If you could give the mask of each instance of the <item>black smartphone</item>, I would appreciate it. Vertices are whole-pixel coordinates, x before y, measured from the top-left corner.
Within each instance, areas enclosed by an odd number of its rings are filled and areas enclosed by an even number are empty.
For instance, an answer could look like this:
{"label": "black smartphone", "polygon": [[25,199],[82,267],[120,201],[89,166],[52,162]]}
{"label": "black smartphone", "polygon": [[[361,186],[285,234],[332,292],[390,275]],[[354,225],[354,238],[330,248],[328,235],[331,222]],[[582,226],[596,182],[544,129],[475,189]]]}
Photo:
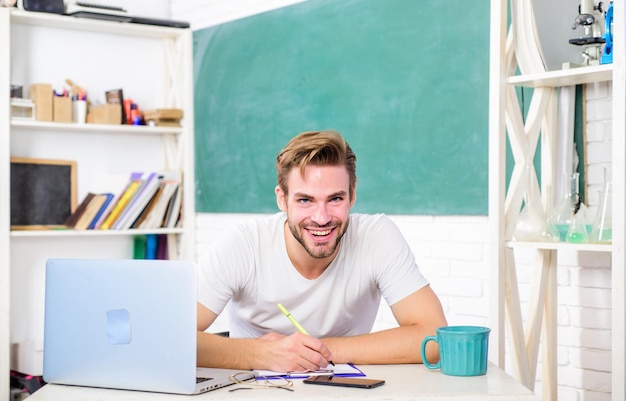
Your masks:
{"label": "black smartphone", "polygon": [[364,388],[372,388],[380,386],[386,382],[384,380],[372,379],[356,378],[340,377],[329,375],[320,375],[318,376],[311,376],[305,379],[303,383],[310,384],[326,385],[337,386],[349,387]]}

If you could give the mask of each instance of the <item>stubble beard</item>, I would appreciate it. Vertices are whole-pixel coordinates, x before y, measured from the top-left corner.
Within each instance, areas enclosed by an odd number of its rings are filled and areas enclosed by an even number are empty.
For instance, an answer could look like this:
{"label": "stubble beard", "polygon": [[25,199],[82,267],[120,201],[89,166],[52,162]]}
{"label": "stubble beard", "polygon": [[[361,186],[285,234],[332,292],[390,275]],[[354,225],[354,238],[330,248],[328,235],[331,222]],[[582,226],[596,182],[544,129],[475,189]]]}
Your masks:
{"label": "stubble beard", "polygon": [[[316,259],[323,259],[332,256],[340,245],[341,240],[346,232],[350,221],[348,219],[342,226],[341,224],[342,230],[330,247],[326,244],[318,246],[313,244],[313,248],[307,244],[301,233],[304,231],[304,225],[297,225],[288,221],[288,226],[292,235],[302,246],[310,256]],[[333,221],[327,225],[334,225]],[[324,228],[324,226],[319,226],[315,228]]]}

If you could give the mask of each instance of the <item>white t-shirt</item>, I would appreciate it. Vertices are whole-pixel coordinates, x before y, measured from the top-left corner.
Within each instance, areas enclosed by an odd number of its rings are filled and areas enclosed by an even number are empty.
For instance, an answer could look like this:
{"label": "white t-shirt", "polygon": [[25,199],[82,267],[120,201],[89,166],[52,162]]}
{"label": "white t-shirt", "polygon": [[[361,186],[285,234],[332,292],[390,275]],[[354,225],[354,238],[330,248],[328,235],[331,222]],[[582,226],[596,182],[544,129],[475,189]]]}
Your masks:
{"label": "white t-shirt", "polygon": [[214,242],[203,256],[200,264],[198,282],[198,298],[200,303],[219,315],[230,300],[230,337],[256,338],[271,331],[288,335],[294,332],[295,328],[276,306],[281,302],[312,336],[319,338],[334,336],[350,336],[369,333],[373,326],[382,295],[388,304],[392,305],[428,284],[418,268],[413,253],[395,224],[385,215],[351,214],[348,229],[341,241],[338,254],[321,276],[313,280],[304,278],[294,267],[288,258],[284,236],[285,213],[279,213],[267,218],[255,220],[229,228]]}

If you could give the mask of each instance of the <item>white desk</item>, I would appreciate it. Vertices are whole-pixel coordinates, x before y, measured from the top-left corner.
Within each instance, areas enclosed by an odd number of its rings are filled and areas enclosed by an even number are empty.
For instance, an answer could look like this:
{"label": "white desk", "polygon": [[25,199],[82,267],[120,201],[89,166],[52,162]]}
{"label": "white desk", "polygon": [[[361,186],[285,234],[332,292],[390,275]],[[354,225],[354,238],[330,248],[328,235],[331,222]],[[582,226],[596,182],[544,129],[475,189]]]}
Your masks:
{"label": "white desk", "polygon": [[301,380],[294,380],[294,393],[280,389],[227,391],[233,386],[198,395],[190,396],[90,388],[48,384],[28,398],[29,401],[63,400],[68,401],[110,400],[119,401],[154,400],[231,400],[235,401],[266,400],[309,400],[313,401],[350,399],[367,400],[392,400],[481,401],[539,401],[539,397],[494,365],[490,364],[486,375],[471,377],[456,377],[444,375],[438,371],[431,371],[420,365],[364,365],[358,366],[371,378],[386,380],[386,385],[372,389],[357,389],[303,384]]}

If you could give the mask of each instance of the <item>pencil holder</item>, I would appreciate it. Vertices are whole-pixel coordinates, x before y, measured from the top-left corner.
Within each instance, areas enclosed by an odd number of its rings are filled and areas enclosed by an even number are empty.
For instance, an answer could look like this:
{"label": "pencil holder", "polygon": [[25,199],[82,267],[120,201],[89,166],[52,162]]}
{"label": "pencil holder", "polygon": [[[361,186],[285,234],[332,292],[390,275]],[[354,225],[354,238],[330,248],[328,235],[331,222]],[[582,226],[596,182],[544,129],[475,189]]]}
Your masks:
{"label": "pencil holder", "polygon": [[35,119],[38,121],[43,121],[48,122],[53,121],[52,110],[53,110],[52,101],[53,93],[51,84],[31,84],[29,90],[31,99],[35,104]]}
{"label": "pencil holder", "polygon": [[87,101],[83,100],[76,100],[72,102],[72,106],[73,110],[72,111],[73,121],[76,123],[83,124],[86,122],[87,110]]}
{"label": "pencil holder", "polygon": [[69,97],[55,96],[53,98],[53,121],[58,122],[67,123],[72,122],[72,102]]}

